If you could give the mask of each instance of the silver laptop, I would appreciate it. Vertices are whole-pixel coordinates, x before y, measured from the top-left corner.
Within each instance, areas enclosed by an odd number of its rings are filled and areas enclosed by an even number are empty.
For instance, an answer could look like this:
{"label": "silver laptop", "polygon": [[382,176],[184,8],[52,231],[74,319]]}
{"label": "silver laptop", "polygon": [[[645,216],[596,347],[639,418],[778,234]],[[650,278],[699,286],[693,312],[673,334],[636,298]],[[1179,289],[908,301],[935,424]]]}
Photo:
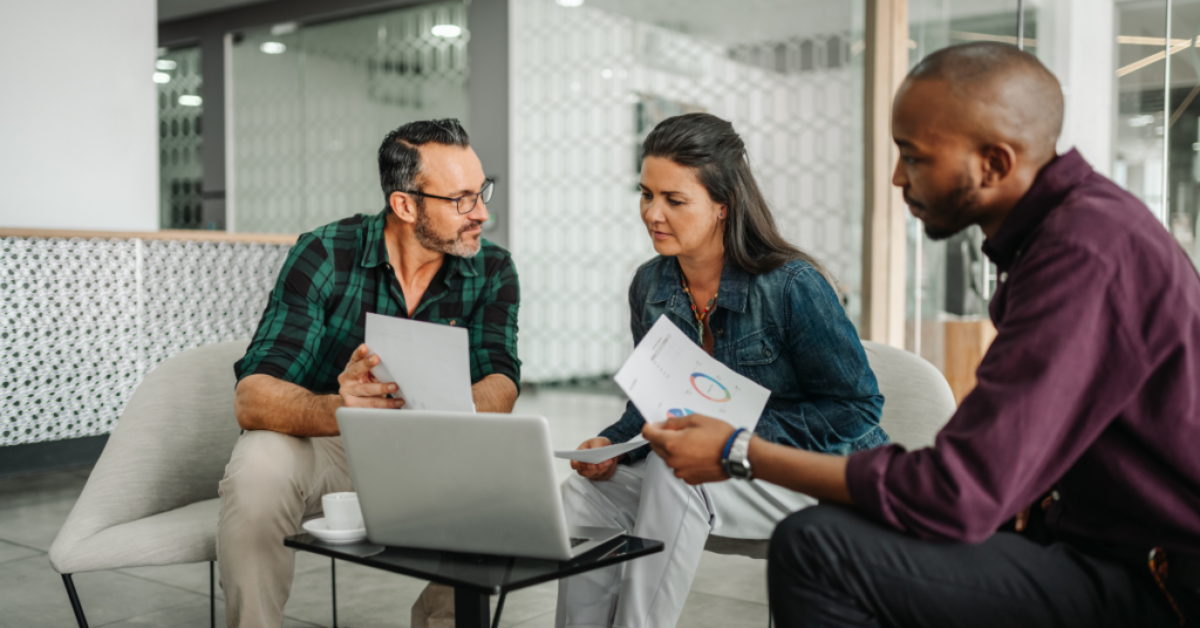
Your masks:
{"label": "silver laptop", "polygon": [[360,502],[369,540],[376,544],[439,550],[563,560],[579,556],[624,533],[621,529],[568,527],[553,466],[548,424],[543,416],[342,408],[336,411],[352,478]]}

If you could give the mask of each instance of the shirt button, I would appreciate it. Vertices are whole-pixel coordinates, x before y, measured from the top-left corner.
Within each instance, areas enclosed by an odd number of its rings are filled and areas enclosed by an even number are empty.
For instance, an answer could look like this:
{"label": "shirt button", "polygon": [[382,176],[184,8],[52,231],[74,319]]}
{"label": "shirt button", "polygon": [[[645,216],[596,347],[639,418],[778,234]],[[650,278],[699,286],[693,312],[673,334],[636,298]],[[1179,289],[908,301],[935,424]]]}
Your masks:
{"label": "shirt button", "polygon": [[999,278],[999,282],[1003,282],[1007,280],[1008,274],[1007,272],[1001,272]]}
{"label": "shirt button", "polygon": [[768,347],[764,347],[763,353],[765,357],[771,357],[773,354],[772,350]]}
{"label": "shirt button", "polygon": [[1052,491],[1051,495],[1052,499],[1056,502],[1060,500],[1060,496],[1059,492],[1057,490],[1053,491]]}
{"label": "shirt button", "polygon": [[718,328],[713,330],[713,335],[716,337],[723,337],[723,328]]}

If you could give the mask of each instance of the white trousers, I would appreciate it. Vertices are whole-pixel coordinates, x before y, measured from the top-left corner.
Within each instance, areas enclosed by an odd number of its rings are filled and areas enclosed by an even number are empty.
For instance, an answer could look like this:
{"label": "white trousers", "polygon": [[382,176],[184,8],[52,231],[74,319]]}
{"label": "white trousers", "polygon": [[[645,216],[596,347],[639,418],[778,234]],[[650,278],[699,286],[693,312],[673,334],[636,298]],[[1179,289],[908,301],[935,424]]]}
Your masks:
{"label": "white trousers", "polygon": [[692,487],[677,478],[656,453],[632,465],[620,465],[613,478],[597,483],[574,474],[561,486],[569,525],[621,528],[636,536],[664,542],[663,551],[619,565],[560,580],[556,626],[599,628],[667,628],[675,626],[682,612],[709,533],[739,539],[769,539],[776,524],[788,515],[816,503],[814,498],[760,481],[728,481]]}

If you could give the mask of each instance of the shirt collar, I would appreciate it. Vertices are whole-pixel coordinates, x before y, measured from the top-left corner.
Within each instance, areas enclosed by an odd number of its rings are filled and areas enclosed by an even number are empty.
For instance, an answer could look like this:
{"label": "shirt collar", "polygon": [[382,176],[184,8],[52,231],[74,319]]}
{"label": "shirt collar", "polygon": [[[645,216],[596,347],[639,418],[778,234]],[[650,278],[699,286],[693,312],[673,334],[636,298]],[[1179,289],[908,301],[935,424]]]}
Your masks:
{"label": "shirt collar", "polygon": [[[750,278],[749,274],[727,259],[724,264],[718,291],[716,306],[741,313],[746,311]],[[657,289],[650,299],[651,304],[665,302],[676,292],[682,292],[682,272],[677,258],[671,258],[663,267]]]}
{"label": "shirt collar", "polygon": [[984,241],[982,250],[1001,270],[1009,268],[1028,237],[1062,201],[1070,191],[1092,172],[1092,168],[1077,150],[1073,148],[1069,152],[1057,157],[1041,169],[1030,188],[1014,207],[993,236]]}
{"label": "shirt collar", "polygon": [[[386,219],[391,208],[386,208],[379,213],[366,218],[361,229],[362,237],[361,248],[364,252],[360,266],[371,268],[388,263],[388,257],[385,236]],[[443,263],[449,265],[447,277],[456,273],[463,276],[472,277],[478,274],[473,258],[464,258],[447,254]]]}

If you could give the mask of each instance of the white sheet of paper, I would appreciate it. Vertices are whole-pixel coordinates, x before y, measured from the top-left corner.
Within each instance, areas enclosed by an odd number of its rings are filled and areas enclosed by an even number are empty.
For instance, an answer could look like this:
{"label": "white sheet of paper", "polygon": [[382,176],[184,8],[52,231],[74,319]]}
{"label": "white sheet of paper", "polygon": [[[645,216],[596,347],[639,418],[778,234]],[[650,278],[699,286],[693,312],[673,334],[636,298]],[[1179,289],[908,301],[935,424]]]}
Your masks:
{"label": "white sheet of paper", "polygon": [[596,464],[641,447],[647,444],[645,438],[640,435],[626,442],[598,448],[583,450],[561,450],[553,452],[556,458],[574,460],[587,463]]}
{"label": "white sheet of paper", "polygon": [[646,421],[661,422],[671,417],[700,414],[724,420],[732,425],[753,431],[770,397],[770,391],[714,359],[663,315],[655,323],[616,375],[614,379],[635,405]]}
{"label": "white sheet of paper", "polygon": [[405,398],[404,409],[421,410],[474,412],[469,363],[469,339],[467,330],[457,327],[368,313],[365,325],[365,341],[370,355],[379,355],[382,362],[370,371],[380,382],[397,383],[400,391],[392,396]]}

